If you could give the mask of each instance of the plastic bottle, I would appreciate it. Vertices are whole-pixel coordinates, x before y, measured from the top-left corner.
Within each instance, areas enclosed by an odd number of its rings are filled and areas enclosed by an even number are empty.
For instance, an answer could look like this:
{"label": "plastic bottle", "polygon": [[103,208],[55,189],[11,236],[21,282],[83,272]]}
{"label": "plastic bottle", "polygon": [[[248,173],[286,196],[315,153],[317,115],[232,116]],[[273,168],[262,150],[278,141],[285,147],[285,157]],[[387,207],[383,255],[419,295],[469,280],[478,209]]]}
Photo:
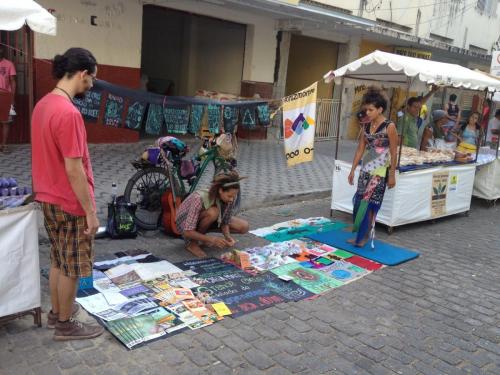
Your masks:
{"label": "plastic bottle", "polygon": [[117,193],[117,186],[115,182],[112,183],[111,192],[111,198],[112,198],[111,202],[114,204],[116,203]]}

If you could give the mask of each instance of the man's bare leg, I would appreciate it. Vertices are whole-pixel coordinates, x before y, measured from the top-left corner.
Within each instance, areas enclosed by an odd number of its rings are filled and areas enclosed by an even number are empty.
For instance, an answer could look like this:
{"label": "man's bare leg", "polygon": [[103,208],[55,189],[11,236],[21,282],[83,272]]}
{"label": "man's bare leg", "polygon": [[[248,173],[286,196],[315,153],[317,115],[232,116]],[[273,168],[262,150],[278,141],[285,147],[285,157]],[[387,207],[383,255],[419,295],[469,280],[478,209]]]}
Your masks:
{"label": "man's bare leg", "polygon": [[59,321],[65,321],[69,320],[72,315],[73,309],[73,305],[76,295],[79,277],[68,277],[59,272],[59,281],[57,286],[58,296],[59,312]]}
{"label": "man's bare leg", "polygon": [[60,313],[59,312],[58,291],[58,287],[60,271],[59,268],[55,267],[56,266],[51,266],[49,274],[49,283],[50,295],[52,307],[52,312],[56,314]]}

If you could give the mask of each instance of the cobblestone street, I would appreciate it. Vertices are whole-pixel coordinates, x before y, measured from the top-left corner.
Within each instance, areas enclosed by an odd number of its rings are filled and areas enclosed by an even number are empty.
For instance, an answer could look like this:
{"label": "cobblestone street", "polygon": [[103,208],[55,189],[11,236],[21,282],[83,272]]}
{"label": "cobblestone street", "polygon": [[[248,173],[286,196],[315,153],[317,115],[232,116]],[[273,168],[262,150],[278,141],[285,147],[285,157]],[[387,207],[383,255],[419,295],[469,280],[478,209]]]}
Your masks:
{"label": "cobblestone street", "polygon": [[[378,238],[421,252],[420,258],[395,267],[387,267],[313,300],[283,304],[237,318],[228,318],[209,327],[183,333],[128,352],[108,331],[96,340],[54,343],[50,329],[34,327],[29,317],[0,326],[0,374],[34,374],[38,375],[77,374],[310,374],[485,374],[500,375],[500,240],[498,229],[500,209],[474,199],[469,218],[463,215],[397,228],[390,237],[382,226],[378,228]],[[285,171],[283,159],[271,159],[282,151],[278,144],[264,151],[266,144],[241,145],[240,153],[256,156],[253,164],[250,156],[240,157],[242,173],[249,175],[249,182],[244,187],[247,210],[242,213],[253,229],[296,217],[329,216],[330,198],[313,199],[279,206],[266,205],[265,200],[287,189],[290,193],[331,189],[332,149],[328,143],[318,145],[315,163]],[[132,170],[126,163],[142,150],[144,143],[131,145],[92,145],[91,152],[96,177],[97,199],[103,219],[103,207],[109,195],[110,176],[116,177],[122,189]],[[96,240],[96,256],[98,260],[112,258],[115,251],[141,248],[174,263],[191,257],[183,250],[183,240],[169,238],[159,232],[151,232],[132,240]],[[17,177],[21,184],[29,184],[29,146],[15,146],[12,154],[0,156],[3,174]],[[47,268],[49,248],[45,233],[40,231],[40,265]],[[251,235],[237,236],[239,248],[258,245],[266,241]],[[42,276],[42,306],[45,313],[49,310],[48,281]],[[348,221],[350,216],[336,212],[333,218]],[[260,208],[249,208],[258,197]],[[279,167],[280,177],[269,172]],[[251,182],[254,175],[260,175],[260,182]],[[82,311],[79,318],[92,320]],[[212,251],[208,254],[217,256],[220,252]],[[260,195],[253,189],[261,187]],[[290,217],[282,217],[289,210]]]}

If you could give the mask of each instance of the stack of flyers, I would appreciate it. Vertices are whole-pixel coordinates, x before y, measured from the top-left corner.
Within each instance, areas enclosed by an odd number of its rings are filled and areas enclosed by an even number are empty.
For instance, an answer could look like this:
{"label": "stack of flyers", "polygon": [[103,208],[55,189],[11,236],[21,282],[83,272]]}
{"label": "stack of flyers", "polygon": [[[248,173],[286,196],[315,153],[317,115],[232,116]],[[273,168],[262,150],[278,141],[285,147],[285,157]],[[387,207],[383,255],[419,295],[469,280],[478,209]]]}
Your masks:
{"label": "stack of flyers", "polygon": [[142,284],[154,291],[159,292],[163,290],[171,289],[171,285],[169,283],[167,275],[162,277],[156,278],[151,280],[145,281],[144,280]]}
{"label": "stack of flyers", "polygon": [[154,296],[154,291],[147,287],[141,284],[136,284],[138,285],[133,286],[130,288],[121,290],[120,293],[124,296],[128,298],[136,298],[141,297],[145,298]]}
{"label": "stack of flyers", "polygon": [[127,315],[117,311],[113,309],[109,309],[93,314],[103,320],[107,321],[111,321],[128,317]]}
{"label": "stack of flyers", "polygon": [[174,273],[182,273],[182,270],[166,260],[161,260],[163,261],[148,263],[137,263],[130,265],[133,270],[138,274],[141,279],[146,281],[150,280],[166,275]]}
{"label": "stack of flyers", "polygon": [[205,325],[199,326],[198,325],[194,328],[190,324],[190,328],[194,329],[199,328],[203,326],[211,324],[223,318],[218,315],[213,309],[208,309],[206,305],[198,299],[191,299],[182,301],[185,307],[196,317],[201,321],[205,323]]}
{"label": "stack of flyers", "polygon": [[195,298],[194,294],[190,289],[184,288],[170,288],[154,295],[154,298],[162,301],[162,305],[167,305],[174,304],[183,300]]}
{"label": "stack of flyers", "polygon": [[168,334],[173,332],[187,327],[187,324],[184,322],[176,315],[162,307],[150,312],[150,314],[159,326],[163,328]]}
{"label": "stack of flyers", "polygon": [[183,303],[179,302],[180,303],[173,304],[166,306],[166,309],[178,316],[183,322],[189,325],[195,324],[195,323],[199,322],[199,319],[190,312]]}
{"label": "stack of flyers", "polygon": [[183,273],[175,273],[177,274],[172,274],[168,275],[169,283],[171,286],[181,288],[186,288],[190,289],[198,287],[200,285],[193,281]]}
{"label": "stack of flyers", "polygon": [[106,325],[110,332],[122,342],[126,347],[131,348],[143,342],[155,339],[166,334],[164,330],[160,327],[152,316],[148,315],[142,315],[136,317],[119,319],[107,322]]}
{"label": "stack of flyers", "polygon": [[107,292],[119,292],[120,290],[106,275],[104,278],[94,279],[93,284],[94,288],[102,293]]}
{"label": "stack of flyers", "polygon": [[127,315],[132,316],[143,314],[149,311],[158,307],[156,303],[147,298],[134,298],[136,299],[131,299],[124,303],[113,307],[113,309],[117,311]]}
{"label": "stack of flyers", "polygon": [[105,274],[112,280],[115,285],[121,289],[126,289],[134,285],[139,284],[141,280],[138,274],[133,270],[129,264],[121,264],[106,271]]}

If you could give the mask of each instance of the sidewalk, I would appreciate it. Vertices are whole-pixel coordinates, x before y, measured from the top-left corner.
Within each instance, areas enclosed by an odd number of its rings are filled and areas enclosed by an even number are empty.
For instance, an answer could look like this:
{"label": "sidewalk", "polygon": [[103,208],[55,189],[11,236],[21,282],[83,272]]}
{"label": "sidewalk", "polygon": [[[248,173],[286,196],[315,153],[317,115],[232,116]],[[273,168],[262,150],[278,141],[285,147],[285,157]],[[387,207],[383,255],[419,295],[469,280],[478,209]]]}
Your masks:
{"label": "sidewalk", "polygon": [[[500,374],[500,245],[497,233],[500,208],[486,208],[481,202],[474,202],[469,217],[459,215],[432,223],[424,223],[402,227],[389,238],[381,228],[377,234],[379,238],[401,246],[418,249],[422,255],[415,260],[396,267],[387,267],[311,301],[282,304],[237,318],[230,318],[206,328],[183,333],[129,352],[107,332],[95,340],[68,342],[53,342],[50,329],[34,327],[30,318],[13,321],[0,328],[0,375],[103,375],[206,374],[221,375],[266,374],[351,375],[355,374],[406,375],[478,374],[495,375]],[[183,248],[183,241],[158,233],[150,238],[141,236],[134,240],[96,240],[97,259],[110,259],[115,251],[141,248],[174,262],[191,257]],[[283,207],[266,207],[248,210],[243,214],[253,229],[296,217],[329,215],[329,198],[286,205],[291,215],[288,219],[282,216]],[[237,236],[239,247],[257,246],[265,241],[251,235]],[[48,281],[42,276],[42,306],[45,312],[49,310]],[[40,247],[41,267],[48,266],[48,242],[43,241]],[[339,213],[336,219],[349,220],[348,216]],[[81,312],[79,318],[90,321],[85,312]],[[210,251],[208,256],[217,256],[220,252]]]}

